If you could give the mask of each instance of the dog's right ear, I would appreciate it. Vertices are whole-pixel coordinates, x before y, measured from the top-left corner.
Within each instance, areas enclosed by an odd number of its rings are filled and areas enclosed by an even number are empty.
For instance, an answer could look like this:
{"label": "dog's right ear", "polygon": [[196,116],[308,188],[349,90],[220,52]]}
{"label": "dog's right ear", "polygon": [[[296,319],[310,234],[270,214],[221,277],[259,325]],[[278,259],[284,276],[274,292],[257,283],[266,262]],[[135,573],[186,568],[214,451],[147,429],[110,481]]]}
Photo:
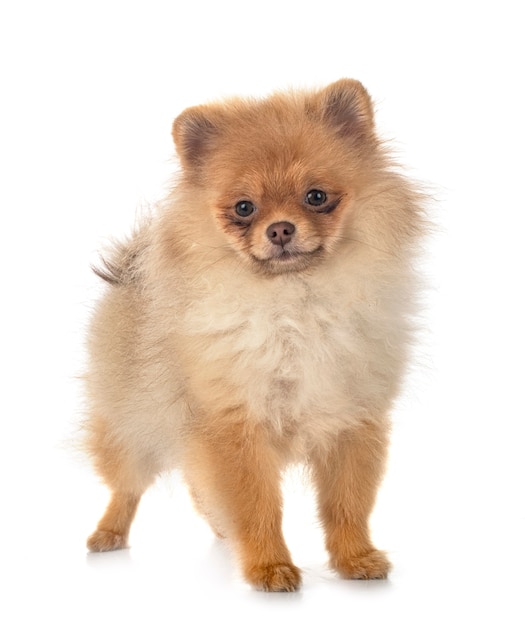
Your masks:
{"label": "dog's right ear", "polygon": [[215,146],[217,138],[219,134],[220,118],[218,111],[209,106],[201,105],[186,109],[175,119],[172,128],[172,134],[178,155],[184,167],[198,167]]}

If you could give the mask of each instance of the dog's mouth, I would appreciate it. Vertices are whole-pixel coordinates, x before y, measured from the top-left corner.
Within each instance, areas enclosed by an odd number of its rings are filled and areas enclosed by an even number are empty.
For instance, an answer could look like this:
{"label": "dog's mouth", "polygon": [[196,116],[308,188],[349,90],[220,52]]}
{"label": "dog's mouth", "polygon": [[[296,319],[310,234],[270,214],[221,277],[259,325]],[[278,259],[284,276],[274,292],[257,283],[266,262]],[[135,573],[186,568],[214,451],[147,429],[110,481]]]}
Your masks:
{"label": "dog's mouth", "polygon": [[311,264],[319,259],[323,255],[324,251],[323,246],[321,245],[311,251],[305,251],[289,250],[284,247],[278,250],[270,257],[262,259],[254,255],[250,255],[258,268],[268,273],[275,274],[300,271],[308,268]]}

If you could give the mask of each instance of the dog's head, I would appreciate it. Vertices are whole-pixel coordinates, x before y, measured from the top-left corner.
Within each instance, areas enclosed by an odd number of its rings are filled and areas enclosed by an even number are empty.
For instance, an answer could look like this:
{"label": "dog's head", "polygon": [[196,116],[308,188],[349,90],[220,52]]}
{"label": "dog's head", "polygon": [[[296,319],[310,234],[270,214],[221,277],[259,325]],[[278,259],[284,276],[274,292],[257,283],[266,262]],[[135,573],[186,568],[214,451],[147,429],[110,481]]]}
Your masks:
{"label": "dog's head", "polygon": [[211,211],[218,227],[234,250],[250,262],[254,268],[270,275],[303,270],[335,251],[352,216],[353,199],[367,168],[366,163],[373,160],[377,145],[374,130],[372,106],[368,94],[358,81],[343,79],[317,92],[276,94],[264,100],[231,100],[224,103],[193,107],[184,111],[174,122],[173,135],[185,178],[194,189],[206,189],[207,205],[203,209]]}

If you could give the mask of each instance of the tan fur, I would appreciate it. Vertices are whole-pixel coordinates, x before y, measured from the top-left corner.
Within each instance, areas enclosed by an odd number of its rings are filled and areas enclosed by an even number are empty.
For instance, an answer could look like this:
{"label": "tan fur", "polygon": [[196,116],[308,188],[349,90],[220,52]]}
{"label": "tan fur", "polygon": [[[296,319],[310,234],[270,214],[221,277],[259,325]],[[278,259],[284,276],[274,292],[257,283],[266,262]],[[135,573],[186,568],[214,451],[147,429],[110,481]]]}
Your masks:
{"label": "tan fur", "polygon": [[[272,591],[297,589],[301,580],[282,536],[280,478],[287,464],[301,462],[311,468],[332,566],[346,578],[385,578],[389,560],[370,543],[368,521],[385,465],[391,404],[398,391],[407,358],[414,291],[411,262],[422,228],[419,196],[393,166],[375,135],[371,100],[359,82],[343,79],[319,91],[276,94],[262,101],[235,100],[186,109],[174,122],[173,135],[183,170],[169,195],[153,217],[143,223],[130,241],[116,247],[99,273],[110,283],[93,319],[89,340],[90,363],[86,378],[90,414],[86,424],[88,450],[112,494],[110,506],[87,544],[92,551],[124,547],[140,496],[160,472],[176,467],[182,470],[200,512],[207,516],[217,535],[228,537],[238,554],[246,579],[258,588]],[[320,190],[321,206],[311,204],[311,190]],[[251,206],[256,207],[251,215],[238,214]]]}

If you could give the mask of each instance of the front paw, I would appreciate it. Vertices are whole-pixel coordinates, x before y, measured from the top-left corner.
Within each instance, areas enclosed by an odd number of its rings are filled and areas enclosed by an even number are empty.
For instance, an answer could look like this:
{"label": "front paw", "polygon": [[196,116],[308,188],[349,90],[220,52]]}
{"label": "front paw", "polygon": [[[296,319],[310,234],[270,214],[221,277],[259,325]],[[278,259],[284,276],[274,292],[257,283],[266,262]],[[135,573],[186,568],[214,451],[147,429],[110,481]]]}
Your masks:
{"label": "front paw", "polygon": [[257,566],[250,568],[245,571],[245,577],[256,589],[271,592],[289,592],[296,591],[301,586],[301,576],[300,571],[297,567],[290,563],[282,564],[271,564],[263,566]]}
{"label": "front paw", "polygon": [[87,547],[92,552],[102,552],[115,550],[125,548],[127,547],[127,540],[123,535],[109,531],[101,530],[97,530],[87,539]]}
{"label": "front paw", "polygon": [[336,570],[343,579],[385,579],[391,569],[391,564],[383,552],[374,549],[364,554],[356,556],[340,558],[332,558],[331,563],[332,568]]}

